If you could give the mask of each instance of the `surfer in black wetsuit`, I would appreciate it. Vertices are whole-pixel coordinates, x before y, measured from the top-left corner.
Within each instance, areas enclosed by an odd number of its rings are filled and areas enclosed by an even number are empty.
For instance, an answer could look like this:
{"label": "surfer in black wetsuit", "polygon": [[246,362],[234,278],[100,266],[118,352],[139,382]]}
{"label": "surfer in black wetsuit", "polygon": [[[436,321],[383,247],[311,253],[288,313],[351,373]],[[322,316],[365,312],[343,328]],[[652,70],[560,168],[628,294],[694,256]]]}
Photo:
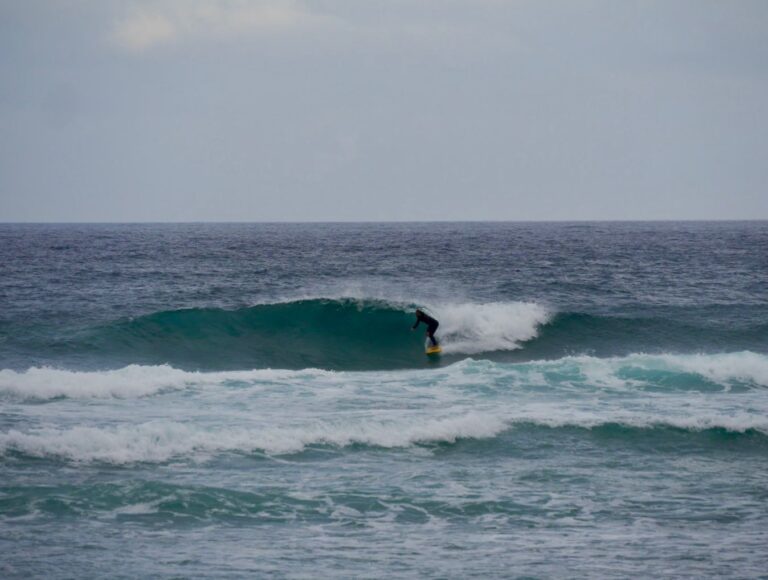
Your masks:
{"label": "surfer in black wetsuit", "polygon": [[416,321],[412,327],[412,331],[416,329],[420,323],[424,322],[427,326],[427,329],[426,333],[431,341],[433,346],[437,346],[437,341],[434,334],[439,325],[439,322],[419,309],[415,310],[416,317]]}

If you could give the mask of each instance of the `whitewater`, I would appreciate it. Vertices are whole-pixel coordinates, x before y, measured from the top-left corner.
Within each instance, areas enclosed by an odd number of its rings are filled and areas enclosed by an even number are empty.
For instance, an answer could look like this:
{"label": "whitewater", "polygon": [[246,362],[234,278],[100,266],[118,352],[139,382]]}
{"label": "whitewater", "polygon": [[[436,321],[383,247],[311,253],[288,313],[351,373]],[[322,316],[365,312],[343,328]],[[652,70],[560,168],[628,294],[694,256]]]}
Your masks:
{"label": "whitewater", "polygon": [[[768,435],[768,357],[748,352],[725,355],[639,356],[616,359],[578,357],[524,364],[498,364],[469,360],[435,371],[353,373],[316,370],[294,371],[263,370],[216,373],[190,373],[167,367],[129,367],[114,371],[87,373],[35,368],[23,373],[4,371],[0,375],[0,393],[7,399],[56,403],[54,407],[37,406],[27,417],[45,425],[61,415],[78,416],[83,400],[91,400],[89,415],[64,428],[39,427],[0,434],[0,453],[117,464],[207,458],[213,453],[238,452],[277,455],[299,453],[312,446],[346,447],[356,445],[391,448],[454,442],[461,439],[488,439],[522,426],[597,428],[611,425],[628,429],[680,429],[695,432],[710,430],[732,433]],[[173,408],[175,417],[152,416],[160,398],[162,407]],[[122,399],[121,405],[111,400],[95,414],[94,399]],[[209,417],[212,409],[226,410],[227,423],[222,426],[219,416]],[[595,402],[595,397],[607,393],[623,395]],[[140,423],[126,419],[137,415],[150,419]],[[665,390],[658,387],[665,382],[679,386]],[[736,390],[742,393],[738,399],[728,396]]]}
{"label": "whitewater", "polygon": [[[0,574],[4,577],[474,577],[762,577],[768,567],[768,280],[768,224],[763,222],[691,223],[555,224],[342,224],[0,225]],[[441,358],[424,356],[424,331],[411,332],[415,307],[426,308],[440,321]]]}

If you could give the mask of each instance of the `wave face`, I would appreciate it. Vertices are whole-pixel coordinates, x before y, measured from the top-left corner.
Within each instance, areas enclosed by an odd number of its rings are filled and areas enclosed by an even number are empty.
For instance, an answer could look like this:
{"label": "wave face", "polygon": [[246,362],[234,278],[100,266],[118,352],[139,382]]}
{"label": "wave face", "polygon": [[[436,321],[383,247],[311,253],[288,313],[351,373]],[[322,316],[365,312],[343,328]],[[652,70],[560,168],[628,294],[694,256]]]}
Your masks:
{"label": "wave face", "polygon": [[[443,356],[435,360],[424,357],[424,325],[410,333],[417,304],[367,298],[315,298],[256,305],[240,309],[198,308],[161,311],[129,319],[59,333],[59,339],[46,338],[41,330],[23,347],[28,352],[24,360],[35,361],[37,365],[89,368],[83,361],[98,361],[99,368],[116,368],[129,365],[168,365],[187,370],[236,370],[257,368],[355,370],[376,370],[432,367],[453,363],[467,356],[513,362],[559,358],[565,355],[585,354],[603,357],[625,356],[634,352],[697,352],[704,336],[708,351],[759,350],[768,332],[768,327],[758,319],[712,326],[704,314],[668,316],[661,314],[639,317],[556,312],[534,302],[447,302],[432,304],[428,310],[441,322],[437,334],[443,346]],[[31,352],[49,354],[37,359]]]}
{"label": "wave face", "polygon": [[[410,332],[415,305],[382,301],[342,298],[338,299],[310,299],[261,305],[233,310],[217,309],[192,309],[163,311],[91,329],[68,341],[63,347],[73,355],[84,355],[114,364],[169,364],[186,368],[215,369],[271,368],[298,369],[312,367],[345,370],[416,368],[430,364],[423,352],[425,326],[420,326],[417,332]],[[514,302],[478,304],[447,304],[436,307],[441,325],[438,334],[444,345],[444,351],[451,361],[462,355],[519,349],[522,342],[535,337],[539,326],[550,318],[548,311],[537,304]]]}

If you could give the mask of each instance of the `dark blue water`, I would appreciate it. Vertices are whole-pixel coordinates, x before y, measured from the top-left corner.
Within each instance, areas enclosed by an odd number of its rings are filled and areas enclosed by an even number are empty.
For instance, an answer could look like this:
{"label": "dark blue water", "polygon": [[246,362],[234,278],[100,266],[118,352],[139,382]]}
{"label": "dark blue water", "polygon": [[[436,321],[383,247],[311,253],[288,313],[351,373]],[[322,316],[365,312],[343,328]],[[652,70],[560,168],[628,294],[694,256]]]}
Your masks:
{"label": "dark blue water", "polygon": [[[638,575],[760,577],[768,567],[768,415],[768,222],[671,223],[589,223],[0,225],[0,573],[5,576],[88,577],[260,576],[302,577],[629,576]],[[440,322],[441,357],[425,357],[423,330],[411,332],[415,307],[427,308]]]}

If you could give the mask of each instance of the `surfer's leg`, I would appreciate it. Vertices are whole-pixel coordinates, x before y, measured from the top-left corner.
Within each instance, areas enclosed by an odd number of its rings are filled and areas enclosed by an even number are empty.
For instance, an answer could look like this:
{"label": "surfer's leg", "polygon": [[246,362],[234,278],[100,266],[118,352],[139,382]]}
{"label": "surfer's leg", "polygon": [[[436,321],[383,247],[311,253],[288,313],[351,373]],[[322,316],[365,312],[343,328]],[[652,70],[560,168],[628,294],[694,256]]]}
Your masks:
{"label": "surfer's leg", "polygon": [[437,341],[434,335],[438,325],[430,325],[427,332],[433,346],[437,346]]}

